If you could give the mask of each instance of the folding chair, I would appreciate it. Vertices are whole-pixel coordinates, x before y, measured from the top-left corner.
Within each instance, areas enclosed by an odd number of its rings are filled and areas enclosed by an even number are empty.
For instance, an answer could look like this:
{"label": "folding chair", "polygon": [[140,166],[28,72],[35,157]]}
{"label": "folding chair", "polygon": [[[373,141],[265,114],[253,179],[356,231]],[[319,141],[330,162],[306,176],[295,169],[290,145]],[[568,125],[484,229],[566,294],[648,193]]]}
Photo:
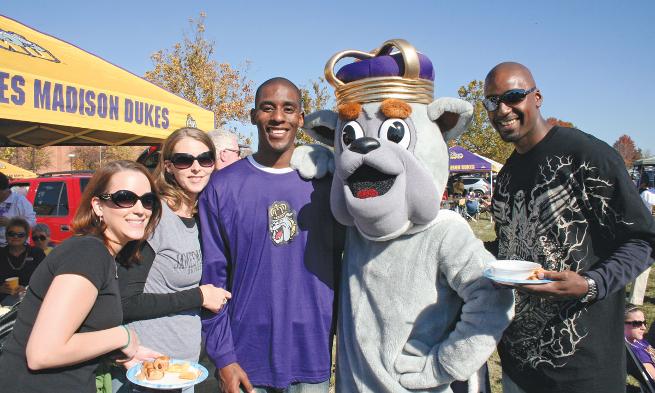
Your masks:
{"label": "folding chair", "polygon": [[20,301],[12,307],[10,311],[0,317],[0,353],[2,353],[3,347],[5,342],[11,333],[13,329],[16,319],[20,302]]}
{"label": "folding chair", "polygon": [[640,388],[643,393],[655,393],[655,386],[652,380],[640,361],[637,358],[633,352],[629,343],[624,341],[624,344],[626,348],[626,357],[627,373],[635,378],[639,382]]}

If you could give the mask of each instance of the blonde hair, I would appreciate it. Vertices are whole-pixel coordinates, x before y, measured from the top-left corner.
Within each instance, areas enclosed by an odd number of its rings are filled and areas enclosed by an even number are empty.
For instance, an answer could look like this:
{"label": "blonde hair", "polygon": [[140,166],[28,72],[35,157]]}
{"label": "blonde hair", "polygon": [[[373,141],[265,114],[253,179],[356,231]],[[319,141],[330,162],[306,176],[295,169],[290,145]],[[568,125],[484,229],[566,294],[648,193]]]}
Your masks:
{"label": "blonde hair", "polygon": [[645,314],[641,306],[639,306],[631,304],[627,304],[624,313],[624,319],[627,318],[629,314],[635,312],[639,311],[643,313],[641,314]]}
{"label": "blonde hair", "polygon": [[[210,137],[204,132],[198,129],[186,127],[178,129],[169,135],[163,144],[158,164],[155,170],[155,183],[161,195],[172,210],[176,211],[185,203],[189,206],[193,206],[195,203],[187,194],[178,183],[173,175],[167,172],[165,166],[165,162],[171,160],[176,144],[185,138],[191,138],[200,142],[207,146],[208,150],[216,157],[216,149]],[[194,207],[194,214],[196,209]]]}

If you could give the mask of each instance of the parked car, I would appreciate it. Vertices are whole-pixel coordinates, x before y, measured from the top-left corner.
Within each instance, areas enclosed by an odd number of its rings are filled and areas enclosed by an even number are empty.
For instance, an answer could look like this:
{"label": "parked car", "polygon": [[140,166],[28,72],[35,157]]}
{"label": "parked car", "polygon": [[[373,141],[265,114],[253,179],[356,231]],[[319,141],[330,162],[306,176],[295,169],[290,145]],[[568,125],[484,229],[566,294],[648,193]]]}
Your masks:
{"label": "parked car", "polygon": [[93,171],[68,171],[47,173],[36,178],[28,179],[16,179],[11,182],[12,191],[23,193],[33,206],[37,217],[37,222],[47,224],[51,231],[51,239],[53,243],[57,244],[73,235],[71,224],[74,215],[81,200],[81,195],[90,180]]}
{"label": "parked car", "polygon": [[462,176],[461,178],[464,184],[464,188],[470,193],[475,193],[479,195],[483,195],[489,193],[491,189],[490,184],[488,181],[482,178],[470,176]]}
{"label": "parked car", "polygon": [[136,161],[142,164],[152,172],[156,167],[159,161],[161,145],[154,145],[145,149],[139,156]]}

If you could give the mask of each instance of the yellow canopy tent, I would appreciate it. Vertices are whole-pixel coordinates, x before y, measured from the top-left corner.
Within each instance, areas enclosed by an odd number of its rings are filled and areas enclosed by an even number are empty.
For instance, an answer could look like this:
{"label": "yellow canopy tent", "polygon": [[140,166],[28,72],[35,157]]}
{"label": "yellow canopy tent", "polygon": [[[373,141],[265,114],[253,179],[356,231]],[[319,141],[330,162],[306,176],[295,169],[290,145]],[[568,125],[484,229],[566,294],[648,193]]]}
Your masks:
{"label": "yellow canopy tent", "polygon": [[158,143],[176,129],[185,126],[193,126],[205,130],[214,128],[214,117],[212,113],[133,74],[71,44],[37,31],[0,14],[0,146],[23,146],[38,147],[58,145],[137,145]]}
{"label": "yellow canopy tent", "polygon": [[0,172],[4,173],[7,177],[12,178],[34,178],[38,176],[37,174],[27,170],[11,164],[4,161],[0,160]]}

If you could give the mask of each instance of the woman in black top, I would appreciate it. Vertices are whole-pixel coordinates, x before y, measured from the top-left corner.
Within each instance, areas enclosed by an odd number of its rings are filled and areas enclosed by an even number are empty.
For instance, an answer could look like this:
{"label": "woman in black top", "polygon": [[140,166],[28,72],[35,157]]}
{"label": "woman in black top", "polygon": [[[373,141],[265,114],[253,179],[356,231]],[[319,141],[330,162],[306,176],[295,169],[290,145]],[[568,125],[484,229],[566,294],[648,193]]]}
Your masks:
{"label": "woman in black top", "polygon": [[145,359],[157,355],[146,348],[140,346],[136,334],[122,325],[122,311],[117,277],[116,254],[130,242],[148,237],[158,222],[160,210],[152,179],[144,167],[132,161],[116,161],[108,164],[96,172],[86,188],[72,225],[77,236],[70,238],[52,251],[35,270],[30,280],[26,295],[20,307],[12,335],[7,341],[0,356],[0,387],[7,392],[96,392],[95,372],[103,355],[115,350],[121,350],[125,362]]}
{"label": "woman in black top", "polygon": [[[0,248],[0,284],[0,300],[4,306],[15,304],[19,299],[20,295],[24,294],[30,278],[35,269],[41,261],[45,258],[45,254],[41,249],[32,247],[25,243],[29,235],[30,228],[27,221],[19,217],[14,217],[8,223],[6,233],[7,245]],[[9,285],[5,280],[12,277],[18,277],[19,282],[17,287]]]}

